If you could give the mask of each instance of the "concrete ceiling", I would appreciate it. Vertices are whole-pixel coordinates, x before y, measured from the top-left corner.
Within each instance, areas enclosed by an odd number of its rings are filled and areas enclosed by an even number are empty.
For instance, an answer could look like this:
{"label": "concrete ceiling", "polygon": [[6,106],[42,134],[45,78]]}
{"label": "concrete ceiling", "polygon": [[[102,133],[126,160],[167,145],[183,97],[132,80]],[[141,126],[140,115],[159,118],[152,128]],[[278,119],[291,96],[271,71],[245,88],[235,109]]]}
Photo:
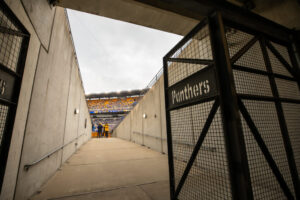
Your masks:
{"label": "concrete ceiling", "polygon": [[58,5],[63,7],[85,12],[114,19],[123,21],[156,29],[177,34],[182,35],[186,35],[198,22],[198,20],[180,15],[172,12],[160,9],[141,3],[131,0],[61,0]]}
{"label": "concrete ceiling", "polygon": [[299,30],[300,28],[300,2],[297,0],[254,0],[254,2],[256,6],[254,10],[254,12],[266,18],[276,22],[289,28],[294,29],[292,28]]}
{"label": "concrete ceiling", "polygon": [[[181,35],[186,35],[204,16],[209,14],[213,9],[224,10],[228,13],[237,11],[237,6],[231,7],[232,3],[239,5],[240,0],[230,0],[230,3],[220,0],[58,0],[57,5],[63,7],[85,12],[118,20],[124,21],[156,29]],[[253,11],[258,14],[289,28],[293,28],[300,29],[300,6],[298,0],[254,0],[256,7]],[[243,16],[243,11],[241,11],[239,15]],[[235,11],[231,11],[232,7]]]}

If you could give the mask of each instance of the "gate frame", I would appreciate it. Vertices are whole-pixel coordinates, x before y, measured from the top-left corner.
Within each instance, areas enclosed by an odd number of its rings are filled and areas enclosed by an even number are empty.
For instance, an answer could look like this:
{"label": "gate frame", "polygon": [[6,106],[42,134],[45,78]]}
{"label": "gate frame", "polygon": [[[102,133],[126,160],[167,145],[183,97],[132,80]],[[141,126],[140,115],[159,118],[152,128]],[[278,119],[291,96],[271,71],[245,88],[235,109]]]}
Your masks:
{"label": "gate frame", "polygon": [[[286,45],[292,64],[293,75],[296,79],[300,90],[300,64],[296,54],[297,45],[296,41],[297,37],[296,32],[275,23],[267,20],[260,22],[260,26],[265,23],[268,30],[263,32],[256,28],[254,22],[258,19],[250,15],[245,15],[243,19],[231,13],[219,11],[215,11],[204,19],[164,56],[163,60],[164,76],[165,102],[166,120],[168,151],[170,194],[171,200],[176,200],[178,194],[175,187],[173,153],[168,90],[168,61],[179,62],[181,61],[170,57],[202,28],[206,23],[209,27],[209,31],[212,48],[213,60],[216,71],[216,80],[219,87],[219,96],[223,126],[226,151],[227,160],[229,168],[232,195],[233,199],[254,199],[253,194],[248,163],[244,137],[241,123],[240,110],[245,119],[251,122],[251,116],[244,112],[240,95],[236,93],[233,75],[233,68],[230,60],[229,51],[225,34],[225,25],[232,25],[240,30],[266,36],[273,41]],[[268,75],[273,96],[269,100],[275,103],[279,123],[281,130],[282,138],[291,175],[295,192],[295,198],[300,200],[300,190],[299,177],[296,166],[285,120],[281,103],[275,83],[274,76]],[[272,168],[273,173],[280,181],[281,174],[274,161],[267,148],[262,152],[266,158],[269,165],[275,164]],[[266,65],[267,69],[267,73],[272,73],[267,55]],[[249,18],[251,23],[249,26],[242,23],[245,18]],[[248,95],[248,98],[263,100],[261,98]],[[291,191],[285,191],[284,184],[280,184],[286,195]],[[254,124],[250,131],[257,131],[258,135],[260,136]],[[184,59],[185,62],[196,63],[191,59]],[[258,145],[262,148],[266,147],[263,141]],[[265,50],[262,49],[265,60],[266,59]],[[194,150],[199,147],[197,142]],[[267,34],[275,32],[273,35]],[[187,177],[187,174],[182,175]]]}
{"label": "gate frame", "polygon": [[216,12],[209,17],[210,37],[212,46],[213,58],[215,65],[217,81],[219,86],[222,120],[223,124],[224,136],[227,158],[229,168],[231,187],[233,199],[253,199],[253,195],[246,150],[243,132],[237,99],[237,94],[234,82],[233,70],[231,66],[229,52],[225,32],[224,24],[220,13]]}
{"label": "gate frame", "polygon": [[0,6],[3,10],[3,14],[7,16],[8,20],[10,20],[20,31],[5,30],[1,30],[2,34],[4,32],[10,34],[24,38],[23,39],[20,48],[19,56],[17,62],[16,73],[0,64],[1,69],[6,72],[15,76],[15,84],[13,90],[12,101],[5,100],[0,98],[0,102],[4,105],[6,105],[9,107],[9,111],[7,115],[6,122],[1,143],[2,147],[0,153],[0,194],[2,190],[3,181],[6,169],[7,162],[11,141],[16,114],[17,108],[19,104],[18,101],[22,83],[24,70],[30,38],[30,34],[23,25],[10,8],[6,4],[4,1],[0,1]]}

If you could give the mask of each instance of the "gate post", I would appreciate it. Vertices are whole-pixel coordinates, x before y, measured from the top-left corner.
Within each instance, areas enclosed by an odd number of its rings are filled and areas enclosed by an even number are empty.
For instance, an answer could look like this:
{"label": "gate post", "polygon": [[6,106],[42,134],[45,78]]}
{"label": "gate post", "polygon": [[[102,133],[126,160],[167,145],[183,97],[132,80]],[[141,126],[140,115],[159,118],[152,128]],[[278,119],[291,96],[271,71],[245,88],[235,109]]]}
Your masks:
{"label": "gate post", "polygon": [[[295,56],[295,60],[298,66],[297,67],[297,71],[299,72],[300,70],[300,30],[296,31],[295,31],[292,37],[293,43],[292,45],[293,51],[294,52],[290,54]],[[297,74],[299,75],[299,73]]]}
{"label": "gate post", "polygon": [[173,200],[175,199],[174,194],[175,196],[175,181],[173,157],[172,137],[171,133],[170,118],[170,112],[168,112],[169,105],[169,101],[167,92],[168,84],[168,64],[165,56],[163,59],[163,66],[164,86],[165,103],[166,119],[166,132],[167,136],[168,156],[169,173],[170,193],[170,199]]}
{"label": "gate post", "polygon": [[222,116],[224,135],[230,177],[232,194],[233,199],[240,200],[253,199],[253,195],[252,190],[249,170],[244,139],[238,105],[236,90],[235,90],[233,74],[230,62],[230,59],[225,36],[225,31],[221,15],[220,13],[216,12],[209,17],[209,23],[211,42],[218,86],[220,93],[220,103]]}

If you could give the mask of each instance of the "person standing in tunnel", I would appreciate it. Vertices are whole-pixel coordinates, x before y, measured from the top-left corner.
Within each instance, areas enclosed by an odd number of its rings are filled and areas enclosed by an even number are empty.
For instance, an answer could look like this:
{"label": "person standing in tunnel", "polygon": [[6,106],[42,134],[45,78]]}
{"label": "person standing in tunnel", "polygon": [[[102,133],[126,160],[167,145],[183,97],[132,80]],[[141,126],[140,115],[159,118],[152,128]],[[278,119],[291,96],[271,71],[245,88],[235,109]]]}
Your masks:
{"label": "person standing in tunnel", "polygon": [[109,127],[110,126],[106,123],[104,126],[105,136],[108,137]]}
{"label": "person standing in tunnel", "polygon": [[102,137],[101,136],[103,127],[99,121],[99,124],[97,128],[98,128],[98,138]]}

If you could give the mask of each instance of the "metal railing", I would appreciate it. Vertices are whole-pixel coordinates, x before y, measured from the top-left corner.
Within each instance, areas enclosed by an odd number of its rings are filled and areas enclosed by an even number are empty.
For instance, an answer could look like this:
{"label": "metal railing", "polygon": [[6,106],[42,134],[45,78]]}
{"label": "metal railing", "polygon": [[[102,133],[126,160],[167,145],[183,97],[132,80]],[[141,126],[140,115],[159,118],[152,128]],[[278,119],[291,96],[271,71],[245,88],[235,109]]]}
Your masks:
{"label": "metal railing", "polygon": [[151,135],[142,133],[140,132],[133,131],[132,133],[134,134],[141,135],[147,137],[151,137],[155,139],[164,140],[166,140],[166,138],[163,138],[156,136]]}
{"label": "metal railing", "polygon": [[163,73],[163,67],[161,68],[160,69],[158,72],[148,84],[146,87],[146,88],[150,88],[158,81],[156,80],[160,80],[159,79]]}
{"label": "metal railing", "polygon": [[[66,146],[72,143],[76,140],[78,140],[81,136],[86,135],[86,134],[87,133],[83,134],[74,139],[69,142],[65,144],[60,147],[57,148],[45,155],[39,159],[29,164],[24,165],[24,170],[26,171],[30,170],[28,169],[35,165],[47,158],[48,158],[52,155],[58,151],[62,149]],[[77,143],[74,144],[77,146]]]}

